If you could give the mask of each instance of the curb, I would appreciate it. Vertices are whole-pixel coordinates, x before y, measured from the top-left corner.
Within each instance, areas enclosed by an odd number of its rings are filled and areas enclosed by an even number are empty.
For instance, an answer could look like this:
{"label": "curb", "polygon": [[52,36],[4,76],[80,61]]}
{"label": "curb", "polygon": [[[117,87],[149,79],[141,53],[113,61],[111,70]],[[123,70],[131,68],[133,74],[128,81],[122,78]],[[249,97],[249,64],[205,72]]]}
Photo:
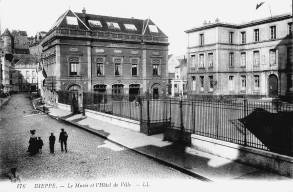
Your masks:
{"label": "curb", "polygon": [[167,161],[143,152],[141,151],[130,148],[116,141],[111,139],[104,135],[98,132],[97,130],[85,127],[79,124],[69,121],[66,120],[62,118],[55,117],[51,115],[48,114],[50,117],[58,120],[63,122],[67,124],[73,125],[80,128],[84,129],[84,130],[94,134],[105,139],[106,139],[111,142],[123,147],[127,149],[135,152],[141,155],[143,155],[159,163],[177,170],[183,173],[193,177],[202,181],[208,181],[208,182],[213,181],[207,178],[193,172],[189,170]]}
{"label": "curb", "polygon": [[[72,125],[82,129],[96,135],[105,139],[120,146],[132,151],[138,154],[142,155],[159,163],[177,170],[183,173],[193,177],[202,181],[210,182],[213,181],[209,179],[191,171],[175,164],[169,162],[165,160],[151,155],[138,150],[133,149],[126,146],[116,141],[111,139],[104,135],[98,132],[97,130],[82,126],[82,125],[69,121],[65,120],[67,119],[57,117],[46,113],[48,116],[63,123]],[[36,109],[41,111],[41,110],[36,108]]]}
{"label": "curb", "polygon": [[2,109],[2,107],[6,105],[9,101],[11,98],[11,96],[9,96],[9,98],[2,103],[1,102],[0,109]]}

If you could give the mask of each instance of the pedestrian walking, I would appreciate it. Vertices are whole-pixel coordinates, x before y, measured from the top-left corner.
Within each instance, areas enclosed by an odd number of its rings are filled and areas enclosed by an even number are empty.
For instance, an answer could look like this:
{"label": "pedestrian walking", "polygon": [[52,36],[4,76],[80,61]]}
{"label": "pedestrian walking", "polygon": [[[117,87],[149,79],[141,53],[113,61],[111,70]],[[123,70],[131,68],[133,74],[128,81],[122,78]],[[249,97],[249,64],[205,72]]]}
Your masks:
{"label": "pedestrian walking", "polygon": [[59,141],[61,144],[61,149],[62,153],[64,150],[63,149],[63,145],[65,148],[65,152],[67,152],[67,142],[68,134],[63,130],[65,129],[61,129],[61,131],[59,137]]}
{"label": "pedestrian walking", "polygon": [[56,139],[53,133],[52,132],[49,138],[49,139],[50,153],[54,153],[54,149],[55,139]]}
{"label": "pedestrian walking", "polygon": [[29,140],[29,144],[28,151],[30,155],[35,155],[38,151],[37,143],[37,139],[35,135],[35,130],[30,130],[31,135]]}
{"label": "pedestrian walking", "polygon": [[37,142],[38,152],[41,153],[42,153],[43,141],[40,136],[39,138],[38,136]]}

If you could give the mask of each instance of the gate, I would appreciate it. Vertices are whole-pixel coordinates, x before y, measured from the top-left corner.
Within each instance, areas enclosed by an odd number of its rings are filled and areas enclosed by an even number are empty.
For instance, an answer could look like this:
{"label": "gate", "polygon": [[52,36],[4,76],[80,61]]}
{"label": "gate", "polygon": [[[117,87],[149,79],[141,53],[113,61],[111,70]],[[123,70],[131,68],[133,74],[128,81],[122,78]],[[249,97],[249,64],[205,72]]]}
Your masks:
{"label": "gate", "polygon": [[278,79],[276,75],[270,75],[269,78],[268,82],[269,88],[268,86],[269,90],[269,97],[277,97],[278,95]]}

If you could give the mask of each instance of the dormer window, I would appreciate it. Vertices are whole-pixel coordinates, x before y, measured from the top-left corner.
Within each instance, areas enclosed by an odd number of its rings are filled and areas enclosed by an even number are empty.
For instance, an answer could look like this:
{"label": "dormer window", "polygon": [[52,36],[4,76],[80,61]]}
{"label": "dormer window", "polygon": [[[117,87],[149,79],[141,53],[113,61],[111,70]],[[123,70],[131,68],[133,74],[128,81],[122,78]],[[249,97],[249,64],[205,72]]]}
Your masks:
{"label": "dormer window", "polygon": [[78,25],[77,18],[75,17],[70,16],[66,16],[66,21],[68,25]]}
{"label": "dormer window", "polygon": [[157,26],[155,25],[150,25],[148,26],[150,31],[150,32],[154,33],[158,33],[159,32]]}
{"label": "dormer window", "polygon": [[124,24],[124,25],[127,30],[136,31],[137,31],[137,29],[135,25],[133,24]]}
{"label": "dormer window", "polygon": [[102,27],[102,25],[100,21],[98,20],[88,20],[88,24],[89,22],[90,26],[95,27]]}
{"label": "dormer window", "polygon": [[114,22],[107,22],[108,28],[111,29],[116,29],[120,30],[120,27],[118,23]]}

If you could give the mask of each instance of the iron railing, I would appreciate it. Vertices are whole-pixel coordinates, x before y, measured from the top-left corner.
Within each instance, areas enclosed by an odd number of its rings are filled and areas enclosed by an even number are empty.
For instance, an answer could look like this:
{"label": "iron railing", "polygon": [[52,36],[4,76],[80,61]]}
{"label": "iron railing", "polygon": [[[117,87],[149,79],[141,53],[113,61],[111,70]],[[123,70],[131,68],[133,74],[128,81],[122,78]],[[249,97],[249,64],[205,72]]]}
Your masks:
{"label": "iron railing", "polygon": [[[225,99],[218,97],[213,99],[209,98],[178,99],[163,97],[165,98],[154,99],[148,96],[128,95],[110,95],[88,92],[83,92],[83,105],[85,109],[89,109],[139,121],[147,124],[167,122],[171,129],[176,129],[191,133],[233,143],[255,148],[293,156],[293,104],[285,103],[278,100],[267,101],[263,101],[259,99],[251,99],[241,98]],[[58,92],[60,103],[70,104],[70,98],[66,92]]]}

